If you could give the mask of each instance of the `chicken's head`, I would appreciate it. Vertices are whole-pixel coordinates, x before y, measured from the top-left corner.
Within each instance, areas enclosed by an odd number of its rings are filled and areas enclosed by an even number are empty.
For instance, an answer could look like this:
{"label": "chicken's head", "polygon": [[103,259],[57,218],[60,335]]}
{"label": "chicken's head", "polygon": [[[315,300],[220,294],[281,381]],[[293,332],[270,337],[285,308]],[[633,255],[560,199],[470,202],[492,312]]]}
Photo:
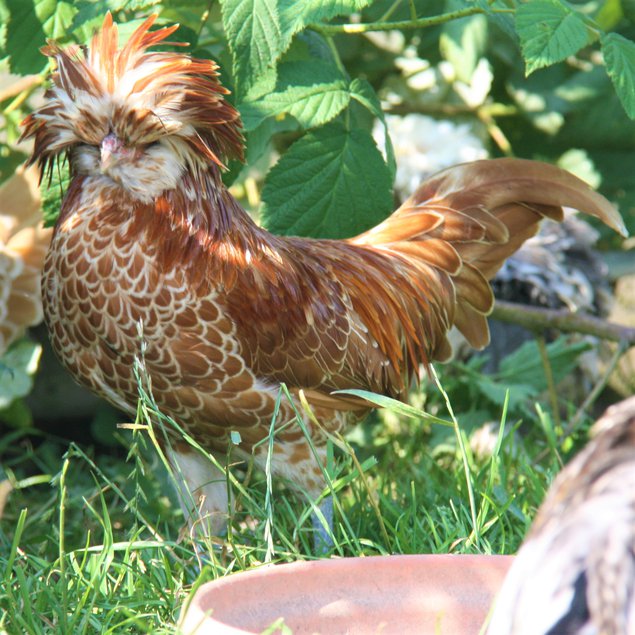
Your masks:
{"label": "chicken's head", "polygon": [[217,65],[212,60],[194,59],[184,54],[169,51],[149,52],[148,48],[165,40],[178,26],[149,31],[157,16],[151,16],[135,30],[125,45],[119,48],[117,26],[108,13],[102,26],[92,39],[90,47],[71,46],[63,48],[51,41],[43,51],[56,60],[57,66],[45,105],[25,118],[23,138],[34,138],[35,145],[31,162],[38,162],[42,169],[52,165],[59,156],[69,156],[73,175],[97,176],[107,179],[137,199],[147,201],[175,187],[185,171],[195,174],[212,166],[221,166],[229,159],[242,157],[243,143],[239,113],[223,96],[229,92],[218,81]]}

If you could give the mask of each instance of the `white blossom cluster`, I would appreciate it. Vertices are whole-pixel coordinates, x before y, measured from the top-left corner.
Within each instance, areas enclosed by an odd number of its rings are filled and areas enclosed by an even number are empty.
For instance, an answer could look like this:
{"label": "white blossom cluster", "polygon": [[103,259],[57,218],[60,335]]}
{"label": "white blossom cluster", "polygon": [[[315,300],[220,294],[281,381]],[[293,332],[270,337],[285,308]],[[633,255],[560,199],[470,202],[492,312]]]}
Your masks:
{"label": "white blossom cluster", "polygon": [[[401,200],[411,195],[426,178],[443,169],[461,163],[486,158],[488,153],[483,143],[473,131],[472,127],[466,123],[458,123],[448,120],[437,120],[431,117],[419,114],[409,114],[403,117],[391,115],[386,116],[388,131],[393,144],[397,168],[395,182],[395,190]],[[373,133],[378,147],[383,148],[385,144],[385,129],[382,123],[377,121]]]}

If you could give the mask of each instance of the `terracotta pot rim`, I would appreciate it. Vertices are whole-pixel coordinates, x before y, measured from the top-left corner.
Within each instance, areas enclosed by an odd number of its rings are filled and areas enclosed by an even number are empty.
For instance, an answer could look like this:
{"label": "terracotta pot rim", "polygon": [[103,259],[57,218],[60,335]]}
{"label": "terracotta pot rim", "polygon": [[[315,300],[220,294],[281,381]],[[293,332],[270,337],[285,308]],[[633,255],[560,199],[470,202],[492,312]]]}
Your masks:
{"label": "terracotta pot rim", "polygon": [[203,585],[184,604],[181,622],[183,632],[199,635],[218,634],[260,633],[281,616],[294,633],[373,633],[381,626],[383,634],[409,632],[405,620],[431,624],[442,623],[442,633],[477,633],[496,592],[514,556],[454,554],[400,554],[359,557],[341,557],[264,565],[252,570],[234,573]]}

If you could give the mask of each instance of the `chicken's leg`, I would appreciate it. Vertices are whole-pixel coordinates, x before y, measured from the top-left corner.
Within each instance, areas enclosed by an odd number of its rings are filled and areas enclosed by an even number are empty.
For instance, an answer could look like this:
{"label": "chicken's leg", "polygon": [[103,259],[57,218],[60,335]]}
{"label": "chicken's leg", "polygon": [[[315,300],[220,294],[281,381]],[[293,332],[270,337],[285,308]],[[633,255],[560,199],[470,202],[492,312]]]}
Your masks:
{"label": "chicken's leg", "polygon": [[190,524],[192,531],[207,536],[220,536],[226,533],[228,519],[232,513],[233,505],[229,497],[226,473],[219,467],[215,465],[212,459],[187,447],[176,446],[168,449],[168,457],[173,467],[177,481],[178,497],[186,519]]}

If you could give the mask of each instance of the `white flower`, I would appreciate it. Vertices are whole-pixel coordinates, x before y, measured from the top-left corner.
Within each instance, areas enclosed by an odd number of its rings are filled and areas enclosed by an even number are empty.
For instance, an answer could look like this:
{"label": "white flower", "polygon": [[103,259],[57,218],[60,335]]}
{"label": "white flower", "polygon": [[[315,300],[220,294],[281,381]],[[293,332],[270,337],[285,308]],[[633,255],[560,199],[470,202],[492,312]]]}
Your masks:
{"label": "white flower", "polygon": [[[486,158],[488,153],[481,140],[474,134],[470,125],[466,123],[459,124],[446,120],[438,120],[421,114],[409,114],[403,117],[387,115],[386,119],[389,133],[394,147],[397,170],[394,189],[402,200],[411,195],[425,179],[438,171],[456,164]],[[385,133],[383,124],[377,121],[373,133],[378,147],[383,148],[385,144]]]}

